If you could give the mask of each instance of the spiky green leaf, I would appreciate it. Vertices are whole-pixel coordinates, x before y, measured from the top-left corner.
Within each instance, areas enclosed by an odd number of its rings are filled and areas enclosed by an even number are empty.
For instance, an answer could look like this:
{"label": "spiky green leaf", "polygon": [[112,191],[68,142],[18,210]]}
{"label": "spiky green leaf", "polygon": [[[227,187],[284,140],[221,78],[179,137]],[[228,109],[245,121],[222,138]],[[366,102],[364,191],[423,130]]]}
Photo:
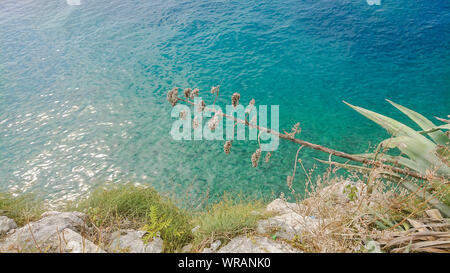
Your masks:
{"label": "spiky green leaf", "polygon": [[403,153],[408,156],[408,158],[415,162],[416,167],[415,170],[424,174],[426,170],[435,171],[439,175],[450,176],[450,169],[448,165],[436,154],[437,145],[428,143],[429,142],[423,142],[421,138],[419,139],[407,136],[398,136],[400,137],[389,138],[380,143],[383,147],[392,148],[397,148]]}
{"label": "spiky green leaf", "polygon": [[352,105],[344,101],[344,103],[356,111],[378,124],[382,127],[386,129],[391,135],[396,136],[404,136],[404,135],[420,139],[422,141],[431,145],[435,144],[433,142],[417,132],[413,129],[405,125],[404,124],[393,119],[377,113],[357,106]]}
{"label": "spiky green leaf", "polygon": [[[427,131],[431,129],[437,129],[435,130],[431,131],[427,134],[438,144],[445,145],[449,142],[449,138],[432,122],[422,115],[412,110],[391,101],[387,99],[387,101],[399,110],[406,115],[417,124],[425,131]],[[444,129],[446,128],[441,128]]]}

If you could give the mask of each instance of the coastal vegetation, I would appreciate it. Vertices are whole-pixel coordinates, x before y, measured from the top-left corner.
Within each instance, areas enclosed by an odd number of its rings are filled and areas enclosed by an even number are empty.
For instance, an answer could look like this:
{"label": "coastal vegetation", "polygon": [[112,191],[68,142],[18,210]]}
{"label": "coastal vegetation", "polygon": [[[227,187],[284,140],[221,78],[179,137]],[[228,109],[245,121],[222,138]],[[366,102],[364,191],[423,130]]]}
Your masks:
{"label": "coastal vegetation", "polygon": [[102,240],[101,235],[105,232],[111,232],[123,228],[142,229],[153,235],[161,236],[165,243],[164,247],[166,251],[173,251],[188,243],[191,239],[191,218],[189,214],[175,206],[171,200],[162,196],[152,188],[143,187],[139,187],[131,185],[123,185],[115,188],[109,189],[100,188],[95,191],[85,200],[76,205],[76,209],[87,214],[90,218],[90,222],[94,227],[94,233],[89,237],[94,237],[93,241],[101,244]]}
{"label": "coastal vegetation", "polygon": [[[389,102],[415,122],[422,130],[416,130],[389,117],[346,103],[352,108],[385,128],[393,136],[380,142],[372,153],[350,154],[295,138],[301,131],[299,122],[288,132],[281,133],[258,126],[247,120],[240,120],[207,107],[205,103],[196,106],[190,99],[198,95],[198,90],[185,90],[185,98],[179,98],[177,89],[172,89],[167,97],[173,106],[182,101],[197,107],[202,111],[210,111],[241,123],[267,133],[276,134],[282,139],[299,144],[294,163],[294,172],[285,179],[290,190],[269,204],[261,200],[225,194],[221,200],[208,204],[202,211],[178,207],[174,200],[159,193],[151,187],[137,186],[129,184],[112,187],[100,187],[84,199],[70,204],[59,210],[84,212],[87,216],[88,228],[81,233],[96,245],[103,246],[108,243],[108,234],[127,229],[144,231],[143,241],[146,245],[158,237],[163,239],[163,252],[197,252],[214,251],[220,246],[240,236],[252,238],[257,236],[284,243],[304,252],[450,252],[449,191],[449,120],[438,118],[444,125],[436,125],[418,113],[393,102]],[[20,227],[39,218],[46,207],[31,195],[21,195],[16,197],[3,193],[0,197],[0,214],[12,218]],[[303,167],[300,151],[306,146],[329,154],[329,160],[317,160],[328,165],[327,172],[315,177]],[[305,192],[299,193],[293,189],[298,168],[305,172]],[[248,162],[256,169],[263,154],[259,147]],[[241,96],[235,92],[231,100],[234,107],[238,104]],[[232,144],[227,140],[224,145],[224,152],[229,155]],[[220,88],[215,86],[212,90],[216,101]],[[347,159],[343,163],[332,160],[332,156]],[[271,151],[265,154],[265,160],[270,160]],[[248,106],[255,106],[253,99]],[[298,220],[304,221],[302,225],[298,225]],[[284,210],[279,204],[289,208]],[[341,168],[347,171],[338,173]]]}
{"label": "coastal vegetation", "polygon": [[37,199],[35,195],[31,194],[23,194],[16,196],[12,195],[14,194],[0,192],[0,215],[6,216],[12,219],[19,225],[23,225],[31,221],[37,220],[44,211],[44,204]]}

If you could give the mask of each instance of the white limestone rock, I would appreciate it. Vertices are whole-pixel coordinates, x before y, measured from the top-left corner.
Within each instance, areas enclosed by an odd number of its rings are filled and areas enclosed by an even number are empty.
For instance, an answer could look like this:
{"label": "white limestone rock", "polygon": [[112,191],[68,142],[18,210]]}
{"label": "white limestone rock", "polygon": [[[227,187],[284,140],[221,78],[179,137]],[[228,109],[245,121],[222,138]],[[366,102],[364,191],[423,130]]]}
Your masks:
{"label": "white limestone rock", "polygon": [[284,242],[280,242],[272,240],[266,237],[259,236],[255,236],[251,238],[244,236],[240,236],[234,238],[227,244],[221,248],[216,252],[221,253],[301,253],[301,250],[296,249]]}
{"label": "white limestone rock", "polygon": [[320,225],[319,219],[311,216],[304,216],[299,214],[295,212],[290,212],[264,220],[258,222],[257,232],[261,234],[268,234],[272,235],[289,240],[293,240],[297,234],[299,237],[303,231],[309,231],[313,229],[317,229]]}
{"label": "white limestone rock", "polygon": [[294,212],[298,212],[302,209],[305,208],[301,205],[296,203],[291,203],[286,201],[279,198],[274,200],[268,205],[266,210],[269,212],[280,214],[290,213]]}
{"label": "white limestone rock", "polygon": [[15,221],[5,216],[0,216],[0,235],[8,233],[11,230],[17,228]]}
{"label": "white limestone rock", "polygon": [[153,240],[145,244],[142,238],[146,233],[145,231],[127,230],[121,230],[112,234],[111,238],[111,242],[108,248],[108,252],[118,252],[141,253],[161,253],[163,250],[163,240],[158,237],[153,238]]}
{"label": "white limestone rock", "polygon": [[346,180],[341,182],[328,186],[322,189],[319,193],[322,196],[327,196],[338,203],[345,203],[359,199],[362,195],[366,193],[367,188],[365,184],[361,182],[355,182]]}
{"label": "white limestone rock", "polygon": [[84,238],[78,233],[70,229],[66,228],[58,235],[58,241],[55,242],[60,244],[60,249],[64,251],[61,252],[70,253],[107,253],[92,242]]}
{"label": "white limestone rock", "polygon": [[91,242],[78,234],[86,225],[85,223],[86,215],[79,212],[61,212],[52,211],[42,214],[43,218],[35,222],[31,222],[22,227],[15,230],[0,242],[0,252],[103,252],[97,247]]}

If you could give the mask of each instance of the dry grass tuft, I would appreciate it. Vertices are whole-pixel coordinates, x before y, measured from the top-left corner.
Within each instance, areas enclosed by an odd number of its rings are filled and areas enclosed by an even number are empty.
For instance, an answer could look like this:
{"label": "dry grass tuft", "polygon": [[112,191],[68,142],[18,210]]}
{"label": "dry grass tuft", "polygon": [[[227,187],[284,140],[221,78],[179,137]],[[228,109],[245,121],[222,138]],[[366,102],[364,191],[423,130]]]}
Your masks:
{"label": "dry grass tuft", "polygon": [[291,243],[307,252],[372,252],[367,245],[373,241],[380,247],[374,252],[403,252],[407,251],[416,252],[450,252],[450,225],[447,219],[431,219],[426,215],[429,211],[440,212],[436,210],[431,210],[427,203],[419,200],[411,193],[395,184],[384,181],[371,174],[361,177],[353,175],[346,179],[339,177],[330,179],[330,171],[323,176],[319,176],[315,185],[309,184],[306,191],[306,198],[299,201],[300,214],[313,216],[320,220],[317,228],[307,229]]}

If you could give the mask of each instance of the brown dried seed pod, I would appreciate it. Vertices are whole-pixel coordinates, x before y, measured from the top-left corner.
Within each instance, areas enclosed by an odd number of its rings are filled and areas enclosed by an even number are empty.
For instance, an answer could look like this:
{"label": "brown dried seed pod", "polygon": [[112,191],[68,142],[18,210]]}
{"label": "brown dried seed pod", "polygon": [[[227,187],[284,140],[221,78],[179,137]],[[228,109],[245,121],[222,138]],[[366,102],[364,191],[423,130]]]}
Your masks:
{"label": "brown dried seed pod", "polygon": [[219,92],[220,86],[214,86],[211,88],[211,92],[212,94],[216,93],[218,96]]}
{"label": "brown dried seed pod", "polygon": [[232,141],[229,140],[225,142],[224,147],[224,152],[228,155],[230,153],[230,149],[232,145]]}
{"label": "brown dried seed pod", "polygon": [[203,112],[204,108],[205,110],[206,105],[204,101],[202,100],[198,106],[198,110],[199,112]]}
{"label": "brown dried seed pod", "polygon": [[210,130],[215,130],[218,125],[220,120],[219,119],[220,115],[221,117],[221,111],[219,111],[221,110],[217,111],[213,117],[212,117],[208,123],[208,126]]}
{"label": "brown dried seed pod", "polygon": [[193,90],[192,91],[190,95],[191,100],[192,99],[198,96],[199,96],[199,89],[197,88]]}
{"label": "brown dried seed pod", "polygon": [[186,120],[187,112],[184,110],[180,112],[179,115],[180,119],[185,120]]}
{"label": "brown dried seed pod", "polygon": [[240,98],[240,94],[236,92],[236,94],[235,92],[232,96],[232,104],[235,109],[239,103]]}
{"label": "brown dried seed pod", "polygon": [[184,94],[185,98],[189,98],[191,93],[191,88],[187,88],[185,89],[184,90]]}
{"label": "brown dried seed pod", "polygon": [[193,129],[195,129],[199,127],[199,123],[198,118],[197,116],[193,119],[192,124]]}
{"label": "brown dried seed pod", "polygon": [[254,152],[256,153],[253,153],[251,158],[252,164],[253,167],[257,167],[258,166],[258,162],[261,156],[261,149],[258,149]]}
{"label": "brown dried seed pod", "polygon": [[175,86],[172,90],[168,91],[167,96],[167,100],[172,104],[170,105],[175,106],[177,104],[178,100],[178,88],[176,87]]}

